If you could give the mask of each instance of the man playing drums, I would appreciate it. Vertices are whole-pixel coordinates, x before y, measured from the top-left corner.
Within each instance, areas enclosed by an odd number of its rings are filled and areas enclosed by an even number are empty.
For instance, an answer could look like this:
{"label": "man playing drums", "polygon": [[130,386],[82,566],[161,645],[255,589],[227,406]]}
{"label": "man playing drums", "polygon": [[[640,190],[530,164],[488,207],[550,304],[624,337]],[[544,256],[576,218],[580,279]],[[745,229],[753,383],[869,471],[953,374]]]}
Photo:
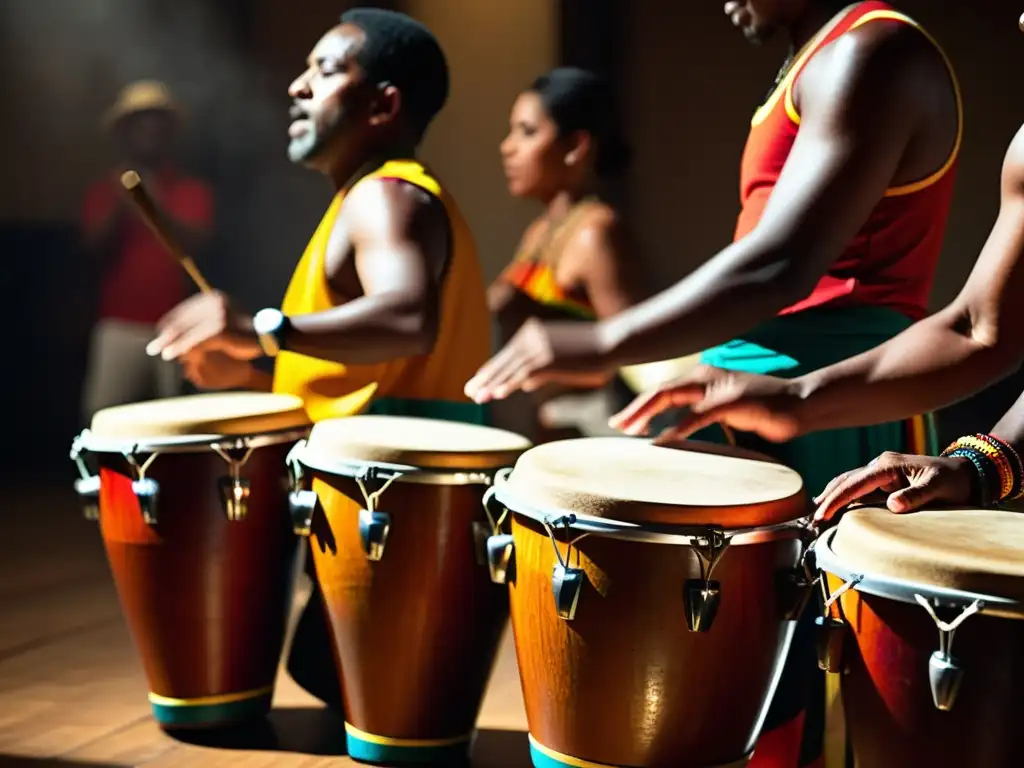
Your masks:
{"label": "man playing drums", "polygon": [[[292,102],[289,157],[328,176],[338,190],[295,270],[280,310],[267,308],[253,316],[237,308],[226,295],[214,292],[190,298],[164,316],[148,352],[181,362],[190,381],[207,388],[248,388],[300,395],[313,422],[368,411],[483,423],[484,412],[462,394],[463,382],[485,361],[490,349],[490,322],[475,242],[457,206],[438,180],[414,157],[421,138],[447,99],[449,79],[445,56],[431,32],[405,15],[376,9],[352,9],[312,48],[307,68],[290,87]],[[319,595],[314,592],[296,631],[289,668],[300,684],[332,705],[342,706]],[[273,376],[258,371],[251,362],[264,355],[276,357]]]}
{"label": "man playing drums", "polygon": [[[467,392],[480,403],[552,381],[573,381],[627,365],[703,352],[703,361],[725,369],[792,376],[873,348],[924,316],[950,204],[961,135],[960,95],[950,65],[936,43],[913,22],[883,2],[846,3],[823,0],[751,0],[728,2],[724,11],[749,39],[760,42],[779,28],[788,34],[795,51],[780,72],[774,89],[754,116],[741,168],[742,207],[733,243],[675,286],[612,319],[589,325],[530,322],[467,384]],[[837,431],[766,449],[802,473],[808,488],[819,490],[841,469],[861,463],[882,449],[910,449],[904,424],[888,424],[865,429]],[[811,626],[806,622],[793,645],[796,662],[788,665],[753,761],[755,765],[792,766],[814,762],[820,745],[808,742],[803,761],[798,759],[807,678],[814,673]]]}

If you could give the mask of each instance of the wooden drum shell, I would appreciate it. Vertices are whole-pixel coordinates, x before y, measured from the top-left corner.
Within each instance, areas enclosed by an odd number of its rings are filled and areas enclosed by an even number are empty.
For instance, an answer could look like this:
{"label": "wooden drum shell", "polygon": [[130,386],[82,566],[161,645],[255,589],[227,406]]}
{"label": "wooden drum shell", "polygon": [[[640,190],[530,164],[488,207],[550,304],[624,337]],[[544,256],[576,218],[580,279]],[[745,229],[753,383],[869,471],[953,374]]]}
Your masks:
{"label": "wooden drum shell", "polygon": [[508,618],[508,595],[504,587],[490,582],[487,565],[478,563],[473,523],[487,523],[482,504],[484,485],[442,485],[395,481],[381,495],[377,508],[393,518],[382,558],[372,563],[365,554],[359,532],[359,514],[365,503],[357,482],[346,477],[314,471],[312,487],[319,500],[311,525],[310,546],[340,665],[351,757],[384,762],[458,761],[467,754],[482,700]]}
{"label": "wooden drum shell", "polygon": [[147,675],[156,719],[166,728],[222,726],[264,715],[269,709],[290,607],[297,542],[290,522],[285,458],[292,443],[280,443],[254,449],[240,473],[252,483],[246,518],[229,521],[220,499],[218,481],[229,474],[227,462],[211,450],[160,453],[145,473],[160,485],[156,524],[147,525],[132,487],[133,474],[124,457],[100,452],[100,529],[122,609]]}
{"label": "wooden drum shell", "polygon": [[557,562],[551,539],[538,522],[516,513],[511,522],[516,554],[509,582],[515,643],[536,765],[668,766],[679,768],[742,765],[754,748],[793,635],[796,621],[784,621],[785,610],[792,609],[792,592],[778,586],[798,563],[803,547],[795,532],[765,542],[731,545],[716,564],[711,578],[721,584],[721,603],[711,629],[704,633],[688,631],[683,598],[685,581],[700,578],[699,560],[688,545],[645,543],[592,535],[578,541],[569,564],[584,568],[586,577],[574,619],[566,622],[557,615],[552,590],[552,571]]}
{"label": "wooden drum shell", "polygon": [[[928,674],[929,657],[939,646],[939,631],[923,607],[853,590],[839,596],[840,611],[848,627],[842,650],[841,688],[848,732],[858,766],[877,768],[902,768],[919,765],[931,768],[1003,768],[1020,763],[1020,730],[1024,720],[1024,621],[983,615],[970,616],[956,631],[952,651],[966,671],[953,709],[940,712],[933,703]],[[843,581],[828,573],[830,590],[838,590]]]}

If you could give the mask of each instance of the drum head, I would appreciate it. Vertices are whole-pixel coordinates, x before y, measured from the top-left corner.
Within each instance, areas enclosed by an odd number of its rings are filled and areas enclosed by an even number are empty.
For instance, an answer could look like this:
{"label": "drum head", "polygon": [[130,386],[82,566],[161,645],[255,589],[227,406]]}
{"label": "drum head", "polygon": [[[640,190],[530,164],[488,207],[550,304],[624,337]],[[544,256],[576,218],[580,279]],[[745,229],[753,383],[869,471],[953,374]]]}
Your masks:
{"label": "drum head", "polygon": [[588,438],[553,442],[533,448],[522,455],[504,487],[510,500],[519,501],[539,511],[558,510],[634,523],[717,525],[731,529],[778,524],[806,516],[809,511],[800,474],[760,454],[698,442],[687,442],[680,448],[659,447],[644,439],[618,438]]}
{"label": "drum head", "polygon": [[831,550],[844,568],[876,577],[886,577],[933,587],[994,596],[1024,602],[1024,515],[1008,511],[971,509],[927,510],[898,516],[885,509],[864,507],[848,511],[841,519],[830,545]]}
{"label": "drum head", "polygon": [[198,436],[237,436],[261,434],[308,427],[309,421],[300,398],[290,395],[249,392],[233,393],[208,393],[142,402],[103,409],[94,415],[90,431],[93,437],[102,440],[149,441]]}
{"label": "drum head", "polygon": [[459,422],[412,417],[360,415],[318,422],[310,434],[304,454],[320,469],[327,471],[333,462],[361,462],[416,467],[422,469],[455,470],[491,470],[511,466],[531,444],[527,438],[504,430]]}

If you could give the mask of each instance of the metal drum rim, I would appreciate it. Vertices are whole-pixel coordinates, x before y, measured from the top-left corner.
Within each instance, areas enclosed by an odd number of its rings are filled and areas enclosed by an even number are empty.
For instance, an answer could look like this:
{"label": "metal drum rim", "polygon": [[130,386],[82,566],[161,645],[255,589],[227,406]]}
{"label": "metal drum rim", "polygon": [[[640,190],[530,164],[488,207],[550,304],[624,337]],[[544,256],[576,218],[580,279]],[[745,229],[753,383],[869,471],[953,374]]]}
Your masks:
{"label": "metal drum rim", "polygon": [[988,616],[1024,620],[1024,602],[1013,599],[937,586],[899,578],[869,573],[862,569],[848,567],[830,546],[839,528],[833,528],[820,535],[814,545],[815,566],[817,570],[837,577],[845,582],[855,579],[859,580],[851,588],[857,591],[907,604],[918,605],[915,595],[919,595],[942,607],[965,608],[977,601],[982,603],[979,613]]}
{"label": "metal drum rim", "polygon": [[381,462],[339,458],[328,458],[317,454],[306,444],[297,445],[290,458],[302,466],[319,473],[353,479],[362,478],[372,471],[382,478],[394,478],[394,482],[446,486],[491,485],[496,474],[506,467],[497,467],[492,470],[481,470],[437,469]]}
{"label": "metal drum rim", "polygon": [[146,437],[135,439],[97,437],[88,429],[83,430],[74,441],[72,452],[78,449],[83,452],[98,454],[108,454],[193,453],[211,451],[215,445],[222,450],[241,449],[253,449],[301,440],[308,435],[311,427],[297,429],[293,427],[284,430],[236,435],[186,435],[166,438]]}
{"label": "metal drum rim", "polygon": [[566,525],[571,529],[607,538],[650,543],[673,544],[683,546],[691,546],[705,540],[711,535],[720,535],[732,546],[757,544],[787,538],[799,538],[802,532],[809,530],[810,517],[803,517],[790,521],[767,526],[727,529],[719,528],[711,524],[679,525],[656,523],[641,524],[591,516],[569,510],[550,507],[542,510],[517,498],[509,492],[507,485],[501,484],[495,487],[495,498],[514,514],[523,516],[540,523],[570,516],[575,517],[575,521]]}

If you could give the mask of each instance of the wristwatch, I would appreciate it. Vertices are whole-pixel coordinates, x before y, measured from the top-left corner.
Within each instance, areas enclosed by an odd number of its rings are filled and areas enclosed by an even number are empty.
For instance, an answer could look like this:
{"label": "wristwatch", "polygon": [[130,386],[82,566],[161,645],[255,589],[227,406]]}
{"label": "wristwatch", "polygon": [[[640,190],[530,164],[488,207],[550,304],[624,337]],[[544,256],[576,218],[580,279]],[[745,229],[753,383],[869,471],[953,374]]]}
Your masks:
{"label": "wristwatch", "polygon": [[280,310],[272,308],[266,308],[257,312],[253,317],[253,327],[258,337],[259,343],[265,355],[269,357],[275,357],[278,353],[286,348],[285,336],[290,326],[289,320]]}

